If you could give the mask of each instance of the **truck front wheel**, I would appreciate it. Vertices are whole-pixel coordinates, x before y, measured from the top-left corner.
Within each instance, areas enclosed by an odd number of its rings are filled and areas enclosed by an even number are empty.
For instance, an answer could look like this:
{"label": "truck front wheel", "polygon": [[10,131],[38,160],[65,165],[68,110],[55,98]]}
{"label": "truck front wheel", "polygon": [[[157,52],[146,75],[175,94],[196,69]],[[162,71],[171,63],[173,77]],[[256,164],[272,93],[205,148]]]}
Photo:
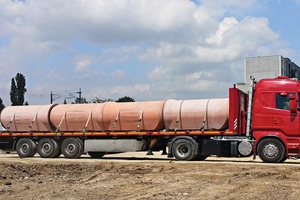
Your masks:
{"label": "truck front wheel", "polygon": [[174,156],[177,160],[185,160],[189,161],[194,159],[196,155],[195,154],[195,148],[193,144],[190,140],[186,139],[179,139],[175,141],[172,146],[172,152]]}
{"label": "truck front wheel", "polygon": [[35,155],[37,147],[35,142],[32,139],[28,138],[22,138],[20,139],[19,139],[16,145],[16,149],[17,153],[21,158],[26,157],[33,157]]}
{"label": "truck front wheel", "polygon": [[278,139],[272,138],[265,138],[267,139],[263,139],[258,145],[257,150],[259,156],[262,161],[270,163],[276,163],[283,162],[285,157],[285,149],[283,145]]}

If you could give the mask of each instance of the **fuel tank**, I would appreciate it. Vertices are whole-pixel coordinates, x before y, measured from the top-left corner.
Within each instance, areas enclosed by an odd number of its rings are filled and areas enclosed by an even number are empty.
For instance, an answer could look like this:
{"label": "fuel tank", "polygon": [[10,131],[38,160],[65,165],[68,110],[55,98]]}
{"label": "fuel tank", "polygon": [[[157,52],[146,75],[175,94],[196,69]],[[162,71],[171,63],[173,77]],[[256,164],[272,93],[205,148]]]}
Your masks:
{"label": "fuel tank", "polygon": [[164,106],[163,113],[163,118],[166,130],[224,130],[228,128],[228,121],[229,101],[227,97],[223,99],[211,99],[189,100],[167,100]]}
{"label": "fuel tank", "polygon": [[129,102],[125,103],[107,102],[103,110],[103,121],[105,130],[112,131],[138,131],[149,130],[147,131],[156,130],[160,130],[164,129],[163,119],[162,110],[163,112],[164,101],[151,101],[147,102]]}
{"label": "fuel tank", "polygon": [[84,131],[82,130],[89,131],[104,131],[104,129],[102,117],[103,109],[106,103],[97,104],[64,104],[55,106],[52,110],[50,116],[50,121],[53,127],[54,127],[60,131]]}
{"label": "fuel tank", "polygon": [[45,105],[23,106],[14,106],[6,107],[6,108],[2,110],[0,118],[1,123],[3,127],[10,131],[18,132],[39,131],[41,131],[46,132],[54,130],[50,123],[49,118],[50,113],[51,109],[56,105],[54,104],[50,104],[52,105]]}

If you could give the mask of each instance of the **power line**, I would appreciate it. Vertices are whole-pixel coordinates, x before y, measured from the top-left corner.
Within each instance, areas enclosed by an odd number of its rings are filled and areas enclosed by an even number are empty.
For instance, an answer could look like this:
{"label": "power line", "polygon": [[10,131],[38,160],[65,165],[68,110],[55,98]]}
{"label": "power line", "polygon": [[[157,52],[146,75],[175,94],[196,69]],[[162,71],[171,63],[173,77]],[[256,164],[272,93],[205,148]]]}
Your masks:
{"label": "power line", "polygon": [[[33,95],[38,96],[47,96],[48,94],[47,93],[35,92],[27,92],[23,93],[26,95],[30,95],[35,96]],[[0,94],[8,94],[9,95],[11,91],[12,90],[0,89]]]}

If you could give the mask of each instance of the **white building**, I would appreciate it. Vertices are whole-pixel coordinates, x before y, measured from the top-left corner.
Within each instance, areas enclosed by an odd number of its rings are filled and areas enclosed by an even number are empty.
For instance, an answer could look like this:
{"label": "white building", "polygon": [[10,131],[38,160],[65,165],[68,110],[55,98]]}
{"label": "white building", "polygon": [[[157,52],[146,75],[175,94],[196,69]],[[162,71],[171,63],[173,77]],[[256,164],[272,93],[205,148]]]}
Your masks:
{"label": "white building", "polygon": [[286,76],[290,78],[296,78],[296,80],[300,80],[300,67],[293,63],[289,58],[285,58],[279,55],[275,55],[277,56],[270,56],[256,57],[246,58],[244,61],[245,84],[249,84],[250,82],[250,76],[254,77],[256,81],[258,81],[263,78],[274,78],[278,76]]}

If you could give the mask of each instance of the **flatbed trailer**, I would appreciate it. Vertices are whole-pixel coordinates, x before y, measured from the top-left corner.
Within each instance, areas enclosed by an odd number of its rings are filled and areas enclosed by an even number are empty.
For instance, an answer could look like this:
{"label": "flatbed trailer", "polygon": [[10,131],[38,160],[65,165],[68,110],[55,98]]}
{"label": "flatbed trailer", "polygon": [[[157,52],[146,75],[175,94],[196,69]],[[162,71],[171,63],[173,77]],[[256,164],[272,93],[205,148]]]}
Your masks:
{"label": "flatbed trailer", "polygon": [[[252,150],[253,142],[245,137],[246,124],[245,124],[248,95],[234,87],[229,89],[229,115],[228,119],[229,127],[225,130],[174,130],[128,131],[73,131],[69,132],[56,130],[50,132],[40,131],[42,132],[30,131],[12,131],[8,130],[0,132],[0,148],[6,151],[16,150],[20,157],[31,157],[37,152],[43,157],[58,157],[62,154],[67,158],[76,158],[80,157],[82,153],[87,153],[95,158],[99,158],[108,153],[132,151],[147,151],[149,155],[154,151],[162,151],[166,152],[168,148],[168,157],[174,157],[178,160],[204,160],[208,155],[227,156],[248,156],[252,154]],[[205,119],[198,123],[205,123]]]}
{"label": "flatbed trailer", "polygon": [[[76,158],[80,157],[78,150],[89,154],[96,159],[103,156],[107,153],[117,153],[131,151],[147,151],[149,156],[154,151],[162,151],[166,152],[167,147],[171,148],[168,152],[169,157],[173,157],[175,151],[178,151],[175,155],[178,160],[192,160],[196,159],[194,156],[190,158],[186,158],[186,154],[191,152],[190,147],[185,147],[192,143],[193,147],[198,149],[205,154],[201,156],[206,157],[210,155],[224,156],[228,157],[235,156],[239,156],[237,151],[233,152],[227,145],[237,148],[238,141],[241,142],[245,139],[244,137],[236,138],[234,133],[230,131],[165,131],[129,132],[88,132],[84,133],[74,132],[54,133],[56,132],[42,133],[29,133],[25,132],[17,133],[0,132],[1,141],[0,145],[7,151],[13,150],[17,150],[20,157],[31,157],[30,152],[37,147],[33,144],[46,140],[44,147],[39,147],[49,152],[40,156],[45,157],[56,157],[61,154],[54,156],[53,153],[55,142],[60,147],[60,151],[68,158]],[[172,147],[175,141],[181,141],[184,143],[177,148]],[[199,161],[200,159],[200,151],[193,150]],[[95,152],[101,152],[101,156],[94,156]],[[62,145],[64,142],[69,140],[70,138],[69,145]],[[22,144],[18,144],[19,139],[25,139]],[[228,143],[225,148],[224,143]],[[253,150],[248,150],[248,154]],[[208,143],[210,145],[204,145]]]}

